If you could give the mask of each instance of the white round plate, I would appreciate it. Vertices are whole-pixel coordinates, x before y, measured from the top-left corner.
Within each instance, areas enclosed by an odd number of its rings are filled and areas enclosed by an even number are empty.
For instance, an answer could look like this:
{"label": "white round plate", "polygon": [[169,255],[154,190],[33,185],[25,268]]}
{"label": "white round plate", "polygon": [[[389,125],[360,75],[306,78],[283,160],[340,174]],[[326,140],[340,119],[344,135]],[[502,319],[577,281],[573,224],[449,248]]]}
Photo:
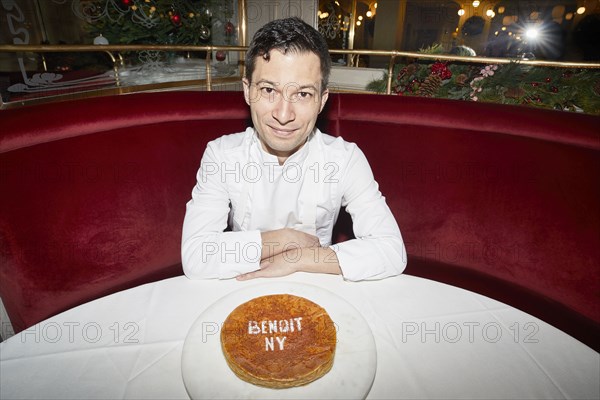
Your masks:
{"label": "white round plate", "polygon": [[[364,399],[369,392],[375,376],[377,361],[375,342],[369,325],[356,308],[335,294],[319,287],[297,283],[274,282],[252,286],[232,293],[220,299],[204,311],[192,326],[186,338],[182,353],[182,374],[186,390],[192,399],[360,399]],[[239,379],[228,366],[221,350],[220,337],[220,329],[227,316],[239,305],[254,298],[271,294],[290,294],[304,297],[322,306],[329,314],[337,328],[337,343],[333,366],[329,373],[308,385],[285,389],[273,389],[256,386]]]}

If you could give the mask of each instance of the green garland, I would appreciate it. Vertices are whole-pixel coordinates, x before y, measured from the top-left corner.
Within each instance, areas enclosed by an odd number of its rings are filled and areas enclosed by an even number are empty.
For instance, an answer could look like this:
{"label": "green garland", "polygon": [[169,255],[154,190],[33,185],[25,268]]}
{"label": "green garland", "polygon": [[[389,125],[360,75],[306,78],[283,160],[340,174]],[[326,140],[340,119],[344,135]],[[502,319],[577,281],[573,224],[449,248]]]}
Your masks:
{"label": "green garland", "polygon": [[[515,61],[508,64],[492,65],[479,65],[456,62],[443,63],[424,60],[419,60],[411,63],[394,65],[392,81],[392,93],[397,95],[429,97],[523,105],[553,109],[583,112],[589,114],[600,115],[600,69],[571,69],[548,67],[536,67],[524,65]],[[373,81],[368,84],[367,89],[378,93],[385,93],[387,85],[387,72],[383,79]],[[432,52],[431,48],[423,51]]]}

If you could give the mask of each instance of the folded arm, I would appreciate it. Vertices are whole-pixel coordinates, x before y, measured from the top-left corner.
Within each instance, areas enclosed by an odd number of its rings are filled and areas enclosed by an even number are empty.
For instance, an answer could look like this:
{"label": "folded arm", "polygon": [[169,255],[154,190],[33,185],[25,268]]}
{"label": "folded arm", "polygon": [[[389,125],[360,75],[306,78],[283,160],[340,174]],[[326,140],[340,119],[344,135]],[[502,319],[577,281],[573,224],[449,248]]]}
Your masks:
{"label": "folded arm", "polygon": [[318,237],[309,234],[288,228],[260,233],[263,245],[261,256],[260,269],[237,276],[237,280],[246,280],[261,277],[276,277],[285,276],[297,272],[307,272],[337,274],[341,273],[335,252],[330,248],[320,247]]}
{"label": "folded arm", "polygon": [[356,146],[346,168],[346,172],[341,183],[343,192],[342,205],[351,216],[353,224],[354,239],[333,245],[332,248],[336,253],[344,278],[352,281],[380,279],[401,274],[405,269],[407,262],[406,251],[398,225],[385,200],[379,189],[367,160],[361,150]]}
{"label": "folded arm", "polygon": [[192,199],[187,203],[185,217],[183,225],[181,254],[184,273],[191,279],[208,279],[213,278],[228,279],[259,268],[261,258],[262,242],[259,230],[247,231],[225,232],[230,211],[230,194],[225,181],[220,174],[210,173],[223,166],[223,161],[218,157],[219,151],[214,151],[219,144],[211,141],[203,155],[200,168],[197,174],[197,182],[192,192]]}

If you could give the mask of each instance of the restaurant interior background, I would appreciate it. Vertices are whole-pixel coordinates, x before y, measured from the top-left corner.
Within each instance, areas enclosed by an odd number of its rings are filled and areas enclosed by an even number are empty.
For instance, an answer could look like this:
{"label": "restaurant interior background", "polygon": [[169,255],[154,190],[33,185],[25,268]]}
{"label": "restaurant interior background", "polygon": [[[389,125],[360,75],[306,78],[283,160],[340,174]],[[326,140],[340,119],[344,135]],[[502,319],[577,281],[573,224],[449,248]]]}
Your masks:
{"label": "restaurant interior background", "polygon": [[[332,25],[341,16],[343,20],[343,32],[330,41],[331,48],[348,48],[415,51],[437,44],[448,54],[460,46],[471,48],[474,55],[496,57],[525,57],[545,60],[600,61],[600,1],[566,0],[503,0],[481,1],[425,0],[381,0],[377,1],[321,0],[319,4],[319,23],[325,25]],[[344,32],[354,21],[354,38]],[[364,63],[369,66],[378,66],[380,60],[369,60]],[[356,19],[349,20],[354,6]]]}
{"label": "restaurant interior background", "polygon": [[[240,90],[243,50],[228,51],[227,46],[245,46],[259,27],[277,17],[298,16],[319,29],[328,40],[334,64],[331,82],[333,91],[373,92],[531,105],[600,114],[600,0],[268,0],[3,0],[0,4],[0,92],[2,109],[34,101],[60,99],[66,96],[107,93],[180,88],[219,90]],[[113,46],[188,46],[169,49],[155,47],[136,52]],[[26,51],[16,51],[13,45],[30,45]]]}

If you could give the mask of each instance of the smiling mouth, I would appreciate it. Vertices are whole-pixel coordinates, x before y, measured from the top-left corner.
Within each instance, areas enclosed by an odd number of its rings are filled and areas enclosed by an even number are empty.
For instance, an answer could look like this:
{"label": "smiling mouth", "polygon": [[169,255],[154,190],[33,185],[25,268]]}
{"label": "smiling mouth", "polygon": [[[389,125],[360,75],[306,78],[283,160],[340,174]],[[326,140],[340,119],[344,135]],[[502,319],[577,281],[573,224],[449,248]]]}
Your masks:
{"label": "smiling mouth", "polygon": [[282,137],[288,137],[293,135],[296,130],[297,129],[284,129],[276,128],[272,126],[269,126],[269,127],[273,133],[277,136]]}

